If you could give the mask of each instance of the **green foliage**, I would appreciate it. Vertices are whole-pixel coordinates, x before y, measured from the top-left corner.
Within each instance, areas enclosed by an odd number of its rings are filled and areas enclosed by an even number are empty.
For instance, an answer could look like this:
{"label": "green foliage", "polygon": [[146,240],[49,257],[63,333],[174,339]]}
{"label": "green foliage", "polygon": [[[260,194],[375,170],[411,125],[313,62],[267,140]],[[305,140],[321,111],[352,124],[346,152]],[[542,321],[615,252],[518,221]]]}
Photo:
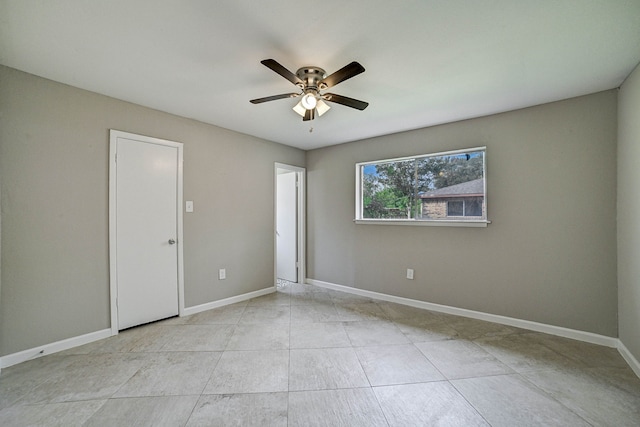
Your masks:
{"label": "green foliage", "polygon": [[394,188],[387,187],[370,195],[365,197],[364,203],[365,207],[365,218],[406,218],[406,215],[408,198]]}
{"label": "green foliage", "polygon": [[445,160],[434,181],[434,187],[438,189],[482,178],[483,174],[483,156],[477,156],[466,159],[465,157],[457,156],[455,157],[451,156]]}

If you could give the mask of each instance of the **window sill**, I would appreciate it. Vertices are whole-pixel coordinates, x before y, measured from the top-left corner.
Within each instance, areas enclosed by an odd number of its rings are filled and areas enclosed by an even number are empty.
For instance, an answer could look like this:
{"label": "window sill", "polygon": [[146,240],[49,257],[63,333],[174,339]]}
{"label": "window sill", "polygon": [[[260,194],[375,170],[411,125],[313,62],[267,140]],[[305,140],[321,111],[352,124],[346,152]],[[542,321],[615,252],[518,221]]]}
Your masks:
{"label": "window sill", "polygon": [[376,225],[392,225],[415,226],[427,226],[450,227],[487,227],[492,221],[486,220],[465,221],[455,220],[396,220],[392,219],[388,220],[380,219],[356,219],[353,221],[357,224]]}

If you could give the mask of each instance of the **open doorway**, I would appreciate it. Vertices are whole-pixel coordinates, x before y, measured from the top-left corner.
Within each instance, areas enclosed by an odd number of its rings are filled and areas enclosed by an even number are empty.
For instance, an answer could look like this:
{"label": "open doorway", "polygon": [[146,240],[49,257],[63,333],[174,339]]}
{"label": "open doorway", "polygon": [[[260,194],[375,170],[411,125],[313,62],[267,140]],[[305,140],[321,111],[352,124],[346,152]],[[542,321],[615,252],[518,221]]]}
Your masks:
{"label": "open doorway", "polygon": [[280,283],[303,283],[305,276],[305,240],[305,213],[304,209],[305,203],[305,168],[275,163],[275,198],[274,202],[275,222],[274,226],[275,242],[274,282],[276,286]]}

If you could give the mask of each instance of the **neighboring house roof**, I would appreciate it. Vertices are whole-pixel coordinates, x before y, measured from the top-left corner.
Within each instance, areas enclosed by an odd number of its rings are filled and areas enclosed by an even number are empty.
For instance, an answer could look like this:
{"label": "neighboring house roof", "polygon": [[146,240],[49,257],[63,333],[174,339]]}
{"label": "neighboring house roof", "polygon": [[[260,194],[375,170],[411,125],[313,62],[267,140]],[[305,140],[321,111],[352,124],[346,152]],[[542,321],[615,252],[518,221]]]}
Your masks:
{"label": "neighboring house roof", "polygon": [[422,199],[445,198],[458,197],[484,196],[484,178],[478,179],[459,184],[454,185],[423,193],[419,196]]}

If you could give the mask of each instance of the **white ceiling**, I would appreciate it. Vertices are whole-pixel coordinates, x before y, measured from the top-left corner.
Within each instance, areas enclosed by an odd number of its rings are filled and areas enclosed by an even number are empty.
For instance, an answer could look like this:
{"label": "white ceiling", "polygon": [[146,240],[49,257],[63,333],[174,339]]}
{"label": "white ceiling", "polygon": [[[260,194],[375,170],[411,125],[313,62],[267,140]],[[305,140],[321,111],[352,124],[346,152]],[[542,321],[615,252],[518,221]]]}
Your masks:
{"label": "white ceiling", "polygon": [[[309,149],[535,105],[618,87],[640,60],[640,0],[325,0],[321,1],[197,0],[55,0],[0,0],[0,64],[109,96],[296,147]],[[316,65],[331,73],[356,59],[367,71],[333,88],[332,92],[370,102],[364,112],[335,104],[325,116],[307,123],[291,110],[297,99],[284,99],[253,106],[249,99],[296,91],[294,85],[259,63],[272,57],[293,72],[303,65]]]}

